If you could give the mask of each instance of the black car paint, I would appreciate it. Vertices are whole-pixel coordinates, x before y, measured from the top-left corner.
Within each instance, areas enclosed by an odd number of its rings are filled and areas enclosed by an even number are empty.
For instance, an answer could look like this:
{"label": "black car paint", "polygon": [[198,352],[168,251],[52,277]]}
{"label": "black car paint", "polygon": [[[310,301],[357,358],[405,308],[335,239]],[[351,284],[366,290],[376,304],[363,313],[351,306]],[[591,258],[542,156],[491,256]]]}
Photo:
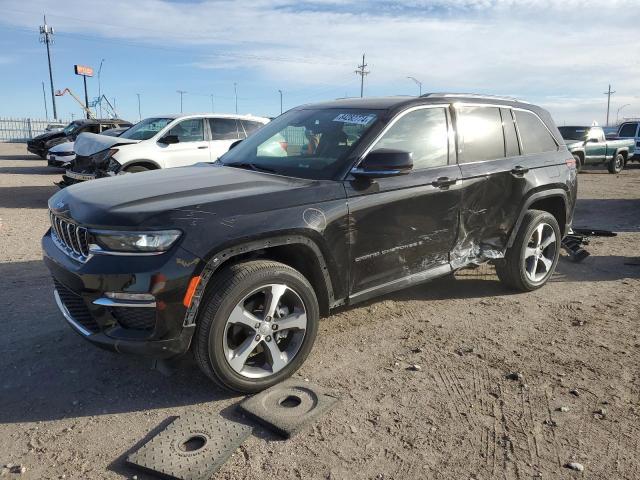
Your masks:
{"label": "black car paint", "polygon": [[74,131],[72,135],[67,135],[63,130],[51,132],[46,132],[33,138],[27,142],[27,150],[30,152],[42,157],[46,154],[51,147],[68,141],[72,141],[81,133],[87,130],[91,125],[111,125],[110,128],[129,127],[133,125],[125,120],[113,119],[87,119],[85,120],[77,120],[73,122],[78,124],[80,128]]}
{"label": "black car paint", "polygon": [[[88,338],[107,348],[161,357],[182,353],[189,344],[207,281],[228,260],[296,246],[294,262],[315,265],[319,273],[313,281],[325,311],[340,304],[349,304],[414,283],[445,274],[463,266],[500,257],[511,241],[528,206],[541,199],[560,198],[564,203],[563,234],[571,223],[577,187],[577,173],[565,163],[571,156],[561,142],[557,152],[464,164],[456,164],[457,138],[450,138],[449,165],[413,172],[407,175],[369,180],[351,176],[349,172],[395,115],[417,105],[451,104],[455,101],[529,109],[542,118],[556,139],[560,136],[545,110],[515,102],[460,97],[452,99],[422,97],[418,99],[351,100],[321,105],[325,108],[345,108],[351,104],[381,109],[379,119],[346,159],[343,173],[332,180],[306,180],[224,166],[193,166],[90,181],[60,191],[48,201],[51,211],[87,227],[130,229],[179,229],[185,233],[169,251],[158,256],[136,257],[97,255],[85,264],[76,263],[53,244],[50,232],[42,239],[45,260],[55,278],[82,297],[105,330]],[[153,292],[158,300],[157,327],[144,338],[132,338],[126,330],[119,327],[107,309],[90,303],[106,291]],[[199,274],[202,278],[189,309],[181,303],[190,279]],[[443,177],[456,182],[442,184]]]}

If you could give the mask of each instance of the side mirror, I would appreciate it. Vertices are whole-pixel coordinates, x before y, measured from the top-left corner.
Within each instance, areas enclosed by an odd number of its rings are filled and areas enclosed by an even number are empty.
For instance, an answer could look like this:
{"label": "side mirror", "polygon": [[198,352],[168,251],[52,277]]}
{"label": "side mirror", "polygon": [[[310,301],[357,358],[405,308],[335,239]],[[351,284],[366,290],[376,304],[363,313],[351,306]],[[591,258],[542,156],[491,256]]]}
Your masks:
{"label": "side mirror", "polygon": [[159,143],[166,144],[166,145],[175,144],[179,143],[179,137],[176,135],[165,135],[165,136],[159,139]]}
{"label": "side mirror", "polygon": [[351,172],[355,177],[376,178],[395,176],[407,174],[413,169],[413,162],[411,153],[403,150],[380,148],[369,153],[363,160],[358,167],[352,169]]}
{"label": "side mirror", "polygon": [[240,143],[242,142],[242,139],[238,140],[237,140],[233,142],[230,146],[228,150],[230,150],[234,148]]}

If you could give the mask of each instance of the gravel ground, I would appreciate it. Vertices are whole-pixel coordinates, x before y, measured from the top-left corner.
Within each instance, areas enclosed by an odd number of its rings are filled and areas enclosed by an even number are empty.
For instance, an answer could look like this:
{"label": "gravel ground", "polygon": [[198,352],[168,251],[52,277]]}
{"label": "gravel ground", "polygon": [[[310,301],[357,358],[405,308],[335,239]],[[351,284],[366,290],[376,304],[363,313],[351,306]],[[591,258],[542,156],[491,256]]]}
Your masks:
{"label": "gravel ground", "polygon": [[[512,294],[501,287],[489,266],[459,273],[455,278],[418,286],[336,314],[322,321],[315,349],[298,374],[339,394],[342,403],[293,440],[283,441],[258,428],[215,477],[223,479],[360,479],[406,479],[575,478],[640,479],[640,257],[640,169],[637,163],[618,176],[592,170],[580,175],[580,192],[576,225],[616,230],[618,237],[594,239],[588,249],[593,255],[579,265],[562,259],[550,284],[530,294]],[[169,377],[151,369],[147,361],[106,353],[86,343],[64,323],[52,299],[52,284],[41,259],[39,240],[47,228],[46,199],[58,189],[52,184],[61,175],[18,145],[0,144],[0,476],[8,478],[150,478],[126,466],[123,460],[129,450],[170,418],[189,412],[220,412],[224,418],[237,419],[234,407],[242,398],[215,389],[193,365],[185,365]],[[5,464],[25,466],[25,473],[11,473]],[[572,461],[585,467],[582,473],[565,467]]]}

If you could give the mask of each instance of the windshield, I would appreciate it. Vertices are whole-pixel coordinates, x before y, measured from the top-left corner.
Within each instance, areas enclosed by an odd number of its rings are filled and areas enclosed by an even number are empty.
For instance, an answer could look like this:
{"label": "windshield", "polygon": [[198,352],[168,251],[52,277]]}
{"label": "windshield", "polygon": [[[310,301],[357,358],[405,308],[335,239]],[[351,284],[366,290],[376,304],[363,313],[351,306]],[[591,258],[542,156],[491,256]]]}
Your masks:
{"label": "windshield", "polygon": [[306,109],[287,112],[266,125],[221,157],[220,162],[225,165],[265,171],[288,176],[312,179],[331,179],[341,166],[342,162],[365,133],[376,121],[379,112],[374,110],[352,109]]}
{"label": "windshield", "polygon": [[64,134],[68,136],[78,129],[80,126],[81,125],[75,122],[72,122],[63,129]]}
{"label": "windshield", "polygon": [[589,129],[584,127],[568,127],[560,127],[558,128],[562,136],[566,140],[585,140],[587,136]]}
{"label": "windshield", "polygon": [[173,118],[148,118],[136,124],[120,135],[121,138],[124,138],[136,140],[148,140],[154,136],[167,125],[173,121]]}

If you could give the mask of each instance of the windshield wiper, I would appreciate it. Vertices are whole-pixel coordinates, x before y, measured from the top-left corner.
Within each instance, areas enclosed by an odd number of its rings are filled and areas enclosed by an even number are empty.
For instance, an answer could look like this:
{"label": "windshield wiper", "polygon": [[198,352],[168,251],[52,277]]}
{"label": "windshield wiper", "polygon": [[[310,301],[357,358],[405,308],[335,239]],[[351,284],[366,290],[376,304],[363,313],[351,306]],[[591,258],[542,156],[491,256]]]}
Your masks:
{"label": "windshield wiper", "polygon": [[269,173],[277,173],[276,170],[256,165],[257,164],[247,162],[225,163],[219,162],[223,164],[222,165],[226,166],[246,169],[255,171],[259,171]]}

